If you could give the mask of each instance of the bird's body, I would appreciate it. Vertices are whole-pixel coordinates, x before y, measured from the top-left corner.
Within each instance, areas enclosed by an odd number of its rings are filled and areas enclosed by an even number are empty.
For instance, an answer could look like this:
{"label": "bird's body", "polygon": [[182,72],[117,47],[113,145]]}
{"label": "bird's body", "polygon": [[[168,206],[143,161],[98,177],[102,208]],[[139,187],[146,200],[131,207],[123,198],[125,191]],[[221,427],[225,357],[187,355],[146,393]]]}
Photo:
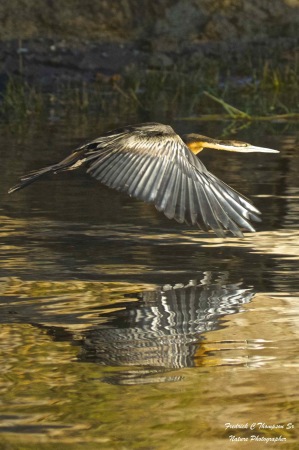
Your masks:
{"label": "bird's body", "polygon": [[258,151],[273,153],[277,150],[266,149],[237,141],[220,141],[195,134],[190,134],[181,138],[170,126],[156,123],[146,123],[121,128],[109,132],[76,150],[60,162],[30,173],[22,178],[19,184],[10,189],[10,193],[20,189],[33,182],[44,174],[76,169],[81,166],[85,166],[89,174],[107,186],[128,194],[133,197],[153,204],[169,218],[179,222],[197,226],[204,230],[212,229],[220,237],[225,237],[224,230],[228,230],[238,237],[242,237],[241,228],[254,232],[250,221],[260,221],[259,212],[250,201],[210,173],[196,155],[200,151],[205,147],[234,151],[249,152]]}

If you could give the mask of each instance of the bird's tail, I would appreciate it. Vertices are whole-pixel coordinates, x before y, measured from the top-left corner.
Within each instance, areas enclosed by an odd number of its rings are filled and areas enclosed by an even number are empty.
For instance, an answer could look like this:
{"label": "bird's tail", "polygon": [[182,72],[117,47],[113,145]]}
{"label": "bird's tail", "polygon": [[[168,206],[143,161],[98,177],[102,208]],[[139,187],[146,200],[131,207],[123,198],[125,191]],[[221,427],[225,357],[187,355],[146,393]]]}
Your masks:
{"label": "bird's tail", "polygon": [[31,172],[21,178],[19,183],[9,189],[8,193],[10,194],[21,189],[34,182],[41,177],[49,173],[56,173],[67,170],[71,170],[80,166],[85,160],[84,156],[84,152],[82,151],[76,151],[60,162]]}
{"label": "bird's tail", "polygon": [[39,178],[48,173],[50,173],[54,171],[54,166],[52,165],[53,166],[49,166],[33,171],[26,175],[21,178],[19,183],[9,189],[8,193],[10,194],[21,189],[37,180]]}

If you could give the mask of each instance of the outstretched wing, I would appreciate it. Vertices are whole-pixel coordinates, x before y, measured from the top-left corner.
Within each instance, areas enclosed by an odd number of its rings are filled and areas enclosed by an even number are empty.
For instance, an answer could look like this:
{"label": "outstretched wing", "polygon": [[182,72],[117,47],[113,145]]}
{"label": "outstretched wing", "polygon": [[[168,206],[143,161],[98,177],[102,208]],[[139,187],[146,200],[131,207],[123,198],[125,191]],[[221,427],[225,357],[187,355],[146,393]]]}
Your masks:
{"label": "outstretched wing", "polygon": [[243,237],[240,227],[254,232],[249,220],[259,221],[259,212],[247,199],[235,191],[208,171],[198,158],[193,154],[171,127],[159,124],[152,124],[148,123],[126,128],[109,133],[92,142],[85,147],[84,161],[88,166],[88,173],[107,186],[126,193],[138,199],[152,203],[169,218],[182,223],[196,225],[205,230],[212,229],[220,238],[225,236],[224,229],[230,230],[237,237]]}

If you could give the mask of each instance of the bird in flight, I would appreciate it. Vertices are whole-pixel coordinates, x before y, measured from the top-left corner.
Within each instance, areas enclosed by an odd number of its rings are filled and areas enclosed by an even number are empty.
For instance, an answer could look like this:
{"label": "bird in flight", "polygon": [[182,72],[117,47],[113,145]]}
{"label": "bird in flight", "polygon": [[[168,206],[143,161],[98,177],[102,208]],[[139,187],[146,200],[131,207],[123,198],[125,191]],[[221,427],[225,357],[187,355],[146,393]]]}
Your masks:
{"label": "bird in flight", "polygon": [[247,198],[240,194],[208,171],[196,155],[204,148],[208,148],[246,153],[253,152],[277,153],[277,150],[254,146],[240,141],[230,140],[218,140],[192,133],[180,137],[170,126],[157,123],[142,123],[113,130],[80,147],[60,162],[48,166],[31,172],[21,178],[19,183],[10,189],[8,193],[13,193],[35,181],[43,175],[76,169],[82,166],[87,167],[87,173],[107,186],[154,205],[170,219],[174,219],[178,222],[196,226],[206,231],[213,230],[218,237],[225,237],[225,229],[237,237],[243,237],[242,229],[249,231],[255,231],[250,221],[260,222],[260,213]]}

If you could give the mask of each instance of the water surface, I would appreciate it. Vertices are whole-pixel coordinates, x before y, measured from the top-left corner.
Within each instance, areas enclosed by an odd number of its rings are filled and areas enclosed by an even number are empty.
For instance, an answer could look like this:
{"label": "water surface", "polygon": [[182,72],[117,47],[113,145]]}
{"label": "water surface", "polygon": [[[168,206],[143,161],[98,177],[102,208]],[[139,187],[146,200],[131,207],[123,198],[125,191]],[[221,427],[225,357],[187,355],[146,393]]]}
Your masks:
{"label": "water surface", "polygon": [[[11,196],[5,193],[23,173],[63,158],[72,148],[121,123],[107,123],[103,120],[72,124],[67,120],[30,127],[25,131],[16,132],[4,125],[0,128],[2,165],[1,190],[0,306],[1,338],[0,344],[1,440],[0,448],[85,449],[213,449],[220,445],[230,449],[240,445],[232,439],[246,439],[241,448],[251,449],[265,444],[265,439],[277,437],[280,441],[267,443],[267,448],[296,448],[298,437],[298,369],[299,233],[298,229],[299,195],[298,175],[299,163],[295,127],[291,124],[253,125],[233,137],[259,145],[280,149],[280,155],[241,155],[209,151],[201,156],[208,168],[238,190],[250,197],[264,214],[255,234],[248,233],[243,240],[229,237],[225,240],[169,221],[151,206],[109,190],[82,172],[67,173],[47,178]],[[225,125],[212,123],[199,124],[178,121],[171,123],[178,132],[198,131],[211,136],[225,135]]]}

